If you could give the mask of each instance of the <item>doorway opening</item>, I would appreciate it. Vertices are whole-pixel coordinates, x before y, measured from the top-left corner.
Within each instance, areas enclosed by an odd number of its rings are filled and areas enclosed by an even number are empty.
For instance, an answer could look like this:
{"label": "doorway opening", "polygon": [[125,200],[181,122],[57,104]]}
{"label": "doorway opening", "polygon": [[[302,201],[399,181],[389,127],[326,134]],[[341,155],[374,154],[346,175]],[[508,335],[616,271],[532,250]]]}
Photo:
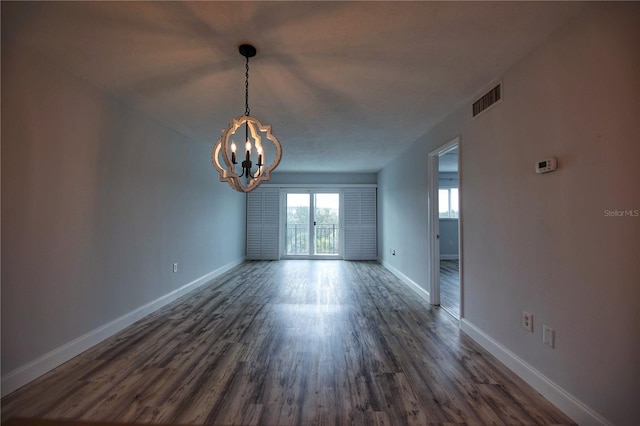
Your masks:
{"label": "doorway opening", "polygon": [[460,247],[460,223],[461,219],[459,165],[459,137],[451,141],[429,154],[430,176],[429,195],[430,207],[430,217],[429,221],[430,233],[431,259],[430,263],[431,271],[431,302],[435,305],[439,305],[458,320],[462,315],[461,303],[462,299],[460,265],[461,252]]}
{"label": "doorway opening", "polygon": [[340,193],[334,192],[292,191],[285,192],[285,200],[284,253],[283,258],[342,258],[341,246]]}

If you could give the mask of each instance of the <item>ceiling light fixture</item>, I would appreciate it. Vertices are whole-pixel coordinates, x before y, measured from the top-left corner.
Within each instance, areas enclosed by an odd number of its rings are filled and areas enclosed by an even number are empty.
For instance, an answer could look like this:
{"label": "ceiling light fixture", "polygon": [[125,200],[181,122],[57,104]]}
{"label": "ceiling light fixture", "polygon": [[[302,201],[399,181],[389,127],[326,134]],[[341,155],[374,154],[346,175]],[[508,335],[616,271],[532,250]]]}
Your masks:
{"label": "ceiling light fixture", "polygon": [[[213,164],[220,174],[220,180],[228,183],[234,189],[241,192],[249,192],[257,188],[262,182],[270,180],[270,174],[279,164],[282,153],[281,146],[278,140],[271,132],[271,126],[265,126],[257,118],[250,116],[249,100],[249,58],[256,55],[256,49],[252,45],[244,44],[238,47],[240,54],[246,58],[245,89],[245,114],[237,118],[232,118],[228,128],[224,129],[212,152],[212,160]],[[241,163],[242,173],[238,174],[235,170],[237,145],[232,138],[241,127],[244,127],[245,153],[244,159]],[[253,171],[252,152],[252,146],[255,146],[257,158],[256,167]],[[262,145],[263,137],[272,142],[274,147]],[[265,167],[266,157],[272,155],[274,159],[269,166]]]}

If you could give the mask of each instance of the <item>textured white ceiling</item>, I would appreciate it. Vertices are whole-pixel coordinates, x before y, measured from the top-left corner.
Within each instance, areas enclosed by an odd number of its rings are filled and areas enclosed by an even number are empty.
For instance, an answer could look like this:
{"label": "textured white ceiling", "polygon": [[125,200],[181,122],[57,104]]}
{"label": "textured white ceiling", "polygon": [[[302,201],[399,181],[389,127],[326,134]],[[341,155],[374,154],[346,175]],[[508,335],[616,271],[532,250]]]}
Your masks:
{"label": "textured white ceiling", "polygon": [[51,60],[200,142],[213,145],[231,118],[244,114],[244,60],[236,46],[247,41],[257,46],[258,55],[250,61],[250,105],[252,114],[271,126],[283,145],[283,159],[278,171],[355,172],[377,171],[461,104],[466,103],[585,6],[574,2],[71,2],[2,2],[2,35],[37,50]]}

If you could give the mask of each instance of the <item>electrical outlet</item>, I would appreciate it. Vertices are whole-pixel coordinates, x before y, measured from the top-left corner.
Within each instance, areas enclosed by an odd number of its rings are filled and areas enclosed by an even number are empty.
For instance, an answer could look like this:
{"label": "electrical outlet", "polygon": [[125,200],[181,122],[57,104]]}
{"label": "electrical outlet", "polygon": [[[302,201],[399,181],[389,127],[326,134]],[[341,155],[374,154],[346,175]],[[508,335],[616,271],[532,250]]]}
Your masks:
{"label": "electrical outlet", "polygon": [[529,331],[529,332],[533,332],[533,315],[525,311],[522,311],[522,327]]}
{"label": "electrical outlet", "polygon": [[173,264],[173,273],[176,273],[178,270],[178,263],[176,262],[174,263]]}
{"label": "electrical outlet", "polygon": [[551,348],[555,348],[555,330],[550,327],[546,325],[543,325],[543,343]]}

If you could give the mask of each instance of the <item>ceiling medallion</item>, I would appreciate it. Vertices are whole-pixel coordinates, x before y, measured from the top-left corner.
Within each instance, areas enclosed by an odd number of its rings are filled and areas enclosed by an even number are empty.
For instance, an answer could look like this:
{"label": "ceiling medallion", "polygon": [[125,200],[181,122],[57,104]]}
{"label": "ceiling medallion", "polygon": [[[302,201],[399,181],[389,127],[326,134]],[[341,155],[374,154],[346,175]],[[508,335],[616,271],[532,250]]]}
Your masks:
{"label": "ceiling medallion", "polygon": [[[256,118],[251,116],[248,101],[249,58],[255,56],[256,48],[250,45],[244,44],[239,47],[239,53],[246,57],[245,90],[245,114],[237,118],[231,118],[228,128],[224,129],[212,152],[212,160],[213,164],[220,174],[220,180],[228,183],[234,189],[241,192],[249,192],[257,188],[262,182],[270,180],[270,174],[280,163],[282,152],[281,146],[277,138],[272,134],[270,125],[264,125]],[[233,139],[234,135],[236,138],[244,136],[244,152],[241,164],[241,173],[236,172],[235,167],[237,160],[236,156],[237,146]],[[253,148],[254,146],[257,159],[254,170],[252,159],[254,154]],[[273,161],[267,166],[265,165],[267,157],[272,157]],[[240,130],[240,134],[236,134]]]}

